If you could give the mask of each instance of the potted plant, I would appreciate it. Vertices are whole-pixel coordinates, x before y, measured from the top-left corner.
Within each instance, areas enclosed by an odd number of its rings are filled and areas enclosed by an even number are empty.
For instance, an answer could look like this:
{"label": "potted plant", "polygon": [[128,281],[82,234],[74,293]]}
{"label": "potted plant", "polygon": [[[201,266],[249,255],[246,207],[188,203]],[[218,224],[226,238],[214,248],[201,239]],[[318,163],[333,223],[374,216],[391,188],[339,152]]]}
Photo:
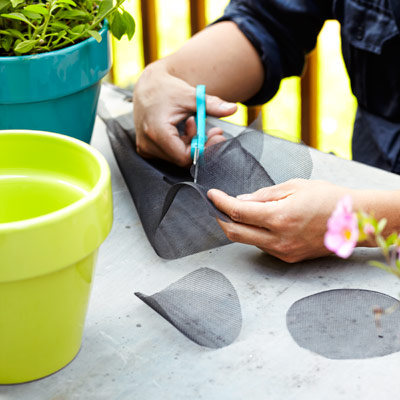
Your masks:
{"label": "potted plant", "polygon": [[0,89],[0,129],[29,129],[56,132],[72,136],[90,143],[100,89],[100,81],[107,73],[111,66],[107,36],[108,29],[118,40],[125,34],[131,39],[135,30],[135,22],[131,15],[122,8],[123,0],[0,0],[0,74],[2,83]]}

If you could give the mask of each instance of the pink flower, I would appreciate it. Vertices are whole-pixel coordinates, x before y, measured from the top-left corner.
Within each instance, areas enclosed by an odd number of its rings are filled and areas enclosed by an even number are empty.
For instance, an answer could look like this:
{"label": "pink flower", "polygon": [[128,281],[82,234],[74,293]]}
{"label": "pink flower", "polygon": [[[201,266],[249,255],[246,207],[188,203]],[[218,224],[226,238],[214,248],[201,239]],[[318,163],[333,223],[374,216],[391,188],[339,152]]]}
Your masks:
{"label": "pink flower", "polygon": [[368,223],[367,222],[363,228],[364,233],[368,235],[375,233],[375,230],[372,224]]}
{"label": "pink flower", "polygon": [[325,246],[331,251],[332,251],[342,258],[346,258],[350,256],[357,243],[359,235],[357,216],[352,210],[352,198],[348,195],[340,200],[327,223],[328,230],[325,234],[324,241]]}

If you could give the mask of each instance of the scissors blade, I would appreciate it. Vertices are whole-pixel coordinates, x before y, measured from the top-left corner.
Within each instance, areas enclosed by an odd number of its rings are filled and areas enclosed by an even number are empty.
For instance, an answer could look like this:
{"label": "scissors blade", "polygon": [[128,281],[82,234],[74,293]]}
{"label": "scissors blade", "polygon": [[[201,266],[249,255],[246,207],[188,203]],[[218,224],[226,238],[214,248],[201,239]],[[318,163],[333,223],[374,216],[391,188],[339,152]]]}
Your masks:
{"label": "scissors blade", "polygon": [[197,183],[198,173],[198,168],[199,162],[198,164],[199,154],[199,150],[197,146],[195,149],[193,160],[194,170],[194,183]]}

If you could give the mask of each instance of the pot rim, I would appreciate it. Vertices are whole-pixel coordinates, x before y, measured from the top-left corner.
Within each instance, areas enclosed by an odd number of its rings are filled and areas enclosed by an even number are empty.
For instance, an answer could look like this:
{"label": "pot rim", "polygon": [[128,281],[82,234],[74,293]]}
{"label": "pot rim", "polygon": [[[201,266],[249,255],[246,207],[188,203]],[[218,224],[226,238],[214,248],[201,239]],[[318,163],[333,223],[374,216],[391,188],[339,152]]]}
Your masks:
{"label": "pot rim", "polygon": [[[63,98],[86,89],[98,83],[108,72],[111,66],[111,59],[108,30],[108,26],[105,24],[99,32],[103,40],[99,43],[92,37],[70,46],[53,51],[32,55],[0,57],[0,76],[2,76],[2,90],[0,90],[0,106],[11,107],[18,107],[22,104],[27,104]],[[7,112],[6,108],[3,112]]]}
{"label": "pot rim", "polygon": [[110,232],[112,224],[112,209],[111,176],[108,164],[103,155],[91,146],[77,139],[61,134],[41,131],[25,130],[0,130],[0,135],[16,135],[20,136],[33,135],[40,139],[49,140],[71,148],[76,149],[90,155],[90,161],[96,164],[99,169],[99,175],[95,183],[83,197],[64,207],[52,212],[32,218],[0,224],[0,252],[1,256],[0,283],[32,278],[51,273],[69,266],[86,257],[98,248]]}
{"label": "pot rim", "polygon": [[69,136],[56,133],[33,130],[23,130],[15,129],[13,130],[0,130],[0,135],[21,135],[30,134],[42,137],[47,137],[66,142],[71,144],[75,147],[79,147],[90,153],[99,165],[100,169],[99,179],[91,190],[80,199],[58,210],[39,216],[23,220],[4,223],[0,223],[0,234],[24,229],[58,221],[73,214],[80,209],[90,203],[96,198],[100,196],[108,182],[109,168],[104,156],[95,148],[84,142]]}

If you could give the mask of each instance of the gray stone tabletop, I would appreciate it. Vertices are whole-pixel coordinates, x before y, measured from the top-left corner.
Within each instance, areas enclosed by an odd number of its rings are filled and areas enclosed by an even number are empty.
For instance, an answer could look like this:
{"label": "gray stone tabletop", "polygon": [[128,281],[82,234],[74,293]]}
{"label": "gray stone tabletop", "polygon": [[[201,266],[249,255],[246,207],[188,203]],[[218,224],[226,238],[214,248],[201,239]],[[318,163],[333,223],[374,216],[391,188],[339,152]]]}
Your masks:
{"label": "gray stone tabletop", "polygon": [[[81,349],[76,358],[62,370],[44,379],[20,385],[0,386],[0,400],[89,400],[93,399],[128,400],[186,400],[191,399],[242,400],[378,399],[397,398],[400,391],[399,369],[400,353],[377,358],[354,360],[334,360],[323,357],[298,346],[292,338],[286,326],[286,312],[295,301],[315,293],[336,288],[354,288],[374,290],[396,297],[400,294],[400,281],[383,271],[366,265],[369,258],[380,258],[377,249],[358,249],[349,260],[341,260],[333,256],[290,265],[264,254],[256,248],[240,244],[232,244],[176,260],[167,261],[158,257],[147,240],[128,191],[112,153],[103,123],[97,119],[92,144],[101,151],[108,161],[111,169],[114,201],[114,222],[112,231],[100,250]],[[241,302],[243,321],[241,333],[234,343],[221,349],[208,349],[193,343],[147,306],[134,295],[135,291],[151,294],[161,290],[190,272],[202,267],[212,268],[224,274],[236,289]],[[324,179],[350,187],[390,189],[400,188],[400,177],[392,174],[312,150],[314,169],[312,179]]]}

